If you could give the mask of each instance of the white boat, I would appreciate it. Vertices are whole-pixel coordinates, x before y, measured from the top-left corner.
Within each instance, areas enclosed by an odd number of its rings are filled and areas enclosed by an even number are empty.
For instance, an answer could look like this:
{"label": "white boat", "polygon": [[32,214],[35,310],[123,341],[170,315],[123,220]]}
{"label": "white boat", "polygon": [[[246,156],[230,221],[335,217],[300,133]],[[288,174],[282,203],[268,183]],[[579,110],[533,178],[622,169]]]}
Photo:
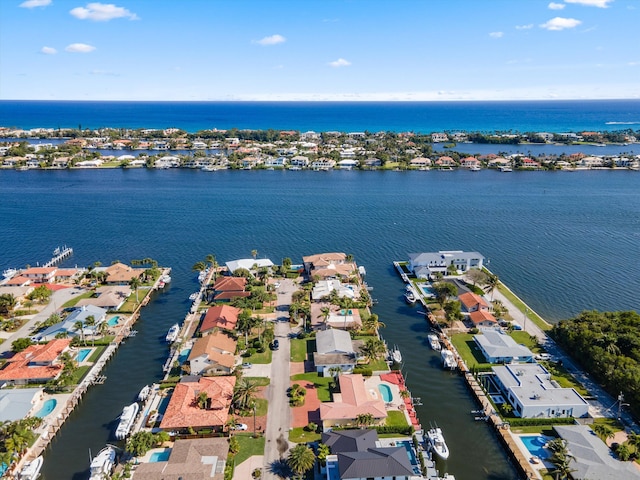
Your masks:
{"label": "white boat", "polygon": [[115,437],[120,440],[125,438],[130,432],[134,422],[139,410],[139,406],[137,402],[135,402],[123,408],[118,426],[115,433]]}
{"label": "white boat", "polygon": [[165,274],[161,276],[161,281],[165,283],[170,283],[172,279],[170,275]]}
{"label": "white boat", "polygon": [[158,284],[158,288],[163,289],[165,287],[165,283],[164,281],[160,281]]}
{"label": "white boat", "polygon": [[416,298],[414,293],[412,290],[408,289],[405,292],[404,296],[405,300],[408,304],[413,304],[416,302]]}
{"label": "white boat", "polygon": [[450,369],[455,369],[457,367],[453,352],[445,348],[441,350],[441,356],[443,363],[443,368]]}
{"label": "white boat", "polygon": [[172,343],[178,338],[179,330],[180,332],[180,327],[178,323],[176,323],[171,327],[166,336],[166,340],[168,343]]}
{"label": "white boat", "polygon": [[444,439],[441,429],[439,427],[435,427],[430,429],[427,433],[428,440],[432,450],[437,455],[441,458],[445,460],[449,457],[449,450]]}
{"label": "white boat", "polygon": [[145,385],[141,390],[138,395],[138,401],[143,401],[147,399],[151,392],[151,386],[149,385]]}
{"label": "white boat", "polygon": [[116,453],[115,446],[107,445],[91,460],[90,469],[90,476],[89,480],[104,480],[104,478],[109,478],[115,465]]}
{"label": "white boat", "polygon": [[395,347],[393,349],[389,351],[389,359],[394,362],[397,363],[401,363],[402,361],[402,356],[400,351],[397,346],[393,346]]}
{"label": "white boat", "polygon": [[440,351],[442,347],[441,346],[440,342],[437,335],[433,334],[428,334],[427,337],[431,348],[436,351]]}
{"label": "white boat", "polygon": [[481,167],[478,165],[473,165],[468,169],[471,171],[478,172],[476,171],[481,171]]}
{"label": "white boat", "polygon": [[11,268],[10,268],[3,271],[2,274],[4,278],[10,278],[14,276],[14,275],[18,273],[17,269]]}
{"label": "white boat", "polygon": [[500,171],[503,172],[511,172],[513,171],[512,167],[508,166],[502,166],[501,168],[500,166]]}
{"label": "white boat", "polygon": [[43,456],[39,456],[31,461],[25,464],[18,474],[17,479],[20,480],[34,480],[38,478],[43,464]]}
{"label": "white boat", "polygon": [[189,300],[193,301],[197,299],[199,295],[199,292],[194,292],[196,293],[192,293],[189,297]]}
{"label": "white boat", "polygon": [[206,278],[208,273],[208,269],[205,270],[200,272],[198,276],[198,281],[199,283],[203,283],[204,282]]}

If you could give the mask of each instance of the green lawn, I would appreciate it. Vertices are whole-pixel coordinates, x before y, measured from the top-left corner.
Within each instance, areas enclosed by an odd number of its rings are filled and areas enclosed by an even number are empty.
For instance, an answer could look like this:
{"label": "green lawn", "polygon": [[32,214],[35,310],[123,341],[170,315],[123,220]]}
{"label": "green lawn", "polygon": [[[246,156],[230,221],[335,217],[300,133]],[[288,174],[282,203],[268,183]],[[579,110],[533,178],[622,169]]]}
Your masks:
{"label": "green lawn", "polygon": [[79,367],[73,372],[72,379],[72,384],[79,384],[84,376],[85,376],[91,367],[91,366],[86,365],[88,366],[83,366]]}
{"label": "green lawn", "polygon": [[403,412],[399,411],[392,411],[387,412],[388,415],[385,422],[387,426],[407,426],[408,424],[405,416]]}
{"label": "green lawn", "polygon": [[553,326],[546,322],[538,315],[530,309],[518,298],[509,290],[501,283],[498,286],[498,290],[517,307],[519,311],[523,313],[527,312],[527,318],[532,321],[540,328],[544,331],[550,330]]}
{"label": "green lawn", "polygon": [[305,443],[319,441],[321,437],[321,434],[314,432],[305,431],[304,427],[298,427],[290,430],[289,435],[289,441],[297,443]]}
{"label": "green lawn", "polygon": [[470,370],[474,367],[481,371],[485,371],[490,370],[491,363],[487,363],[483,355],[473,339],[473,334],[456,334],[451,337],[452,343],[469,368]]}
{"label": "green lawn", "polygon": [[574,388],[581,396],[588,396],[589,393],[584,386],[575,379],[565,368],[554,363],[542,362],[547,370],[552,374],[552,379],[558,382],[559,385],[564,388]]}
{"label": "green lawn", "polygon": [[251,434],[234,434],[240,445],[239,453],[234,457],[234,462],[236,466],[240,464],[252,456],[257,455],[264,455],[265,438],[262,436],[254,439]]}
{"label": "green lawn", "polygon": [[90,362],[94,362],[98,361],[98,360],[106,348],[106,346],[97,346],[93,352],[88,360]]}
{"label": "green lawn", "polygon": [[543,351],[540,347],[538,343],[536,337],[532,338],[530,334],[524,331],[517,331],[515,330],[510,333],[510,335],[518,344],[522,344],[529,348],[535,355]]}
{"label": "green lawn", "polygon": [[371,361],[367,364],[363,365],[369,368],[373,371],[389,371],[389,366],[384,359],[380,359],[375,361]]}
{"label": "green lawn", "polygon": [[[256,416],[263,416],[267,414],[268,406],[268,401],[265,399],[257,398],[255,399],[256,405]],[[253,417],[253,410],[251,409],[245,412],[242,412],[241,416],[244,418],[249,418]]]}
{"label": "green lawn", "polygon": [[311,337],[303,339],[295,339],[291,340],[291,355],[290,360],[293,362],[302,362],[307,359],[307,355],[312,353],[315,349],[315,339]]}
{"label": "green lawn", "polygon": [[89,291],[77,296],[76,296],[65,303],[62,306],[63,310],[65,308],[75,307],[78,302],[83,299],[90,298],[92,297],[94,293],[93,291]]}
{"label": "green lawn", "polygon": [[313,373],[306,373],[294,375],[290,379],[294,381],[301,380],[305,380],[313,383],[316,387],[319,400],[323,402],[331,401],[331,394],[329,388],[329,384],[333,381],[333,377],[320,377],[317,373],[311,372]]}
{"label": "green lawn", "polygon": [[246,376],[245,379],[257,385],[262,386],[266,386],[270,384],[270,378],[266,377],[254,377]]}
{"label": "green lawn", "polygon": [[255,354],[248,357],[243,357],[243,362],[247,362],[257,364],[267,364],[271,363],[272,359],[272,352],[268,347],[264,352],[260,353],[256,352]]}

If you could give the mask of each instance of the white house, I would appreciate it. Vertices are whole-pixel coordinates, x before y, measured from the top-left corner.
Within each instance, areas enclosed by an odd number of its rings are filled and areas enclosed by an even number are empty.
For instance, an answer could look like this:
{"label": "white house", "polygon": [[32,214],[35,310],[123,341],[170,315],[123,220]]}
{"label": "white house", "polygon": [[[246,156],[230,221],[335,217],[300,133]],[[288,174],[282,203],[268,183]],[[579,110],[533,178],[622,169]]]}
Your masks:
{"label": "white house", "polygon": [[355,298],[355,290],[353,285],[343,285],[338,279],[332,279],[330,280],[322,280],[317,282],[313,288],[312,293],[312,300],[319,300],[328,295],[335,290],[339,297]]}
{"label": "white house", "polygon": [[483,330],[483,334],[474,336],[474,340],[476,344],[480,349],[488,363],[529,363],[534,361],[534,354],[525,346],[519,344],[510,336],[500,331],[492,330]]}
{"label": "white house", "polygon": [[314,355],[314,362],[317,372],[325,376],[332,375],[332,369],[338,368],[343,372],[351,373],[357,362],[356,354],[351,339],[350,333],[344,330],[334,329],[322,330],[316,333],[316,352]]}
{"label": "white house", "polygon": [[535,363],[516,364],[492,367],[494,378],[505,399],[513,407],[513,411],[518,417],[527,418],[584,417],[588,414],[588,402],[572,388],[561,388],[558,383],[551,379],[551,375],[542,365]]}
{"label": "white house", "polygon": [[447,268],[452,265],[459,271],[463,272],[473,268],[482,269],[484,258],[480,253],[476,252],[452,251],[440,251],[438,252],[414,253],[409,255],[408,269],[414,273],[419,278],[427,278],[436,272],[447,273]]}

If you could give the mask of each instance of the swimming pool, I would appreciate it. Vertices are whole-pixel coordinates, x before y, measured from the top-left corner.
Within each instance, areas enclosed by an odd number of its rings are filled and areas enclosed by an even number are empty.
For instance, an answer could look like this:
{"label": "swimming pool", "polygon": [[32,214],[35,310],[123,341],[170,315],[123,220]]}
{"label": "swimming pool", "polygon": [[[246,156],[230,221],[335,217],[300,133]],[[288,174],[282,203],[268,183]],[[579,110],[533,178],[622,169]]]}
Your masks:
{"label": "swimming pool", "polygon": [[384,384],[380,384],[379,383],[378,388],[385,403],[388,403],[392,401],[393,397],[393,395],[391,389],[388,385]]}
{"label": "swimming pool", "polygon": [[152,453],[150,456],[149,462],[151,463],[167,461],[169,458],[171,451],[171,449],[165,449],[164,451],[160,451]]}
{"label": "swimming pool", "polygon": [[539,435],[534,436],[520,436],[520,439],[531,454],[538,457],[542,459],[549,457],[549,452],[544,447],[550,440],[551,438]]}
{"label": "swimming pool", "polygon": [[419,287],[423,294],[427,297],[435,297],[435,292],[433,288],[428,284],[418,284]]}
{"label": "swimming pool", "polygon": [[396,441],[396,446],[402,446],[406,449],[409,460],[413,468],[414,474],[418,475],[422,474],[419,466],[419,462],[416,455],[412,442],[408,441]]}
{"label": "swimming pool", "polygon": [[107,324],[111,327],[113,327],[117,325],[119,321],[119,316],[114,316],[107,321]]}
{"label": "swimming pool", "polygon": [[191,350],[190,348],[188,349],[183,349],[179,355],[178,360],[179,364],[182,364],[186,362],[190,354]]}
{"label": "swimming pool", "polygon": [[57,400],[55,399],[49,399],[44,402],[42,408],[34,415],[39,418],[43,418],[50,414],[55,408],[57,404]]}
{"label": "swimming pool", "polygon": [[93,349],[82,349],[78,351],[76,358],[77,362],[83,362],[90,354],[92,350]]}

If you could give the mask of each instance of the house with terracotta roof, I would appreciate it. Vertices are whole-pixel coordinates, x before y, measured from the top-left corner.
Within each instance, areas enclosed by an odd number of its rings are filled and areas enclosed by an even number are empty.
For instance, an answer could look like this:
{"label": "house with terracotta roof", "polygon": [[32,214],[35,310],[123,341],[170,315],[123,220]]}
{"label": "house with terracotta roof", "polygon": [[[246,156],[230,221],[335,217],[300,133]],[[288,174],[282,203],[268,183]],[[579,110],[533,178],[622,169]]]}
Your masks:
{"label": "house with terracotta roof", "polygon": [[222,301],[228,301],[238,297],[248,297],[252,294],[245,290],[247,283],[247,279],[243,277],[222,276],[216,280],[213,287],[214,295],[213,300],[217,302]]}
{"label": "house with terracotta roof", "polygon": [[[229,417],[229,412],[236,380],[235,376],[200,377],[195,376],[184,376],[175,387],[160,425],[162,430],[175,430],[179,431],[186,430],[190,427],[195,429],[202,428],[212,429],[216,431],[222,431]],[[205,392],[209,400],[205,409],[198,407],[198,396]]]}
{"label": "house with terracotta roof", "polygon": [[24,350],[16,354],[7,361],[5,365],[0,371],[0,384],[5,382],[17,385],[24,385],[30,383],[45,383],[58,377],[62,370],[63,366],[59,360],[59,357],[68,350],[71,340],[67,339],[54,339],[46,344],[31,345]]}
{"label": "house with terracotta roof", "polygon": [[235,364],[235,354],[237,341],[222,331],[215,331],[209,335],[206,335],[196,340],[192,348],[188,359],[190,367],[190,371],[192,375],[216,374],[230,374]]}
{"label": "house with terracotta roof", "polygon": [[339,265],[347,263],[347,256],[345,253],[333,252],[323,253],[303,257],[304,268],[307,274],[311,274],[312,270],[318,269],[329,268],[332,266]]}
{"label": "house with terracotta roof", "polygon": [[375,423],[381,423],[386,419],[387,415],[385,405],[382,399],[377,395],[373,389],[368,389],[365,385],[365,378],[360,374],[345,374],[339,376],[338,380],[340,389],[340,393],[333,393],[333,402],[323,402],[320,406],[320,416],[324,432],[335,426],[342,426],[355,425],[355,420],[358,415],[367,414],[371,414]]}
{"label": "house with terracotta roof", "polygon": [[139,278],[145,270],[143,269],[135,269],[122,263],[116,263],[104,269],[107,275],[106,278],[106,283],[113,285],[126,285],[134,278]]}
{"label": "house with terracotta roof", "polygon": [[443,169],[450,169],[457,166],[456,162],[452,157],[448,156],[441,156],[435,161],[435,165],[440,168]]}
{"label": "house with terracotta roof", "polygon": [[169,458],[165,461],[145,463],[137,465],[134,476],[135,480],[206,480],[223,480],[225,467],[229,449],[229,444],[227,438],[216,438],[190,439],[178,439],[170,450]]}
{"label": "house with terracotta roof", "polygon": [[469,318],[472,323],[474,327],[478,328],[483,327],[495,327],[498,323],[497,319],[495,318],[493,314],[486,310],[477,310],[469,313]]}
{"label": "house with terracotta roof", "polygon": [[204,318],[200,327],[200,332],[204,335],[210,333],[216,329],[231,331],[235,331],[238,317],[242,310],[233,306],[225,305],[218,305],[209,308]]}
{"label": "house with terracotta roof", "polygon": [[54,281],[57,267],[33,267],[25,270],[20,273],[20,276],[27,278],[36,283],[48,283]]}
{"label": "house with terracotta roof", "polygon": [[322,433],[322,443],[329,446],[331,453],[327,458],[327,478],[345,480],[391,479],[404,480],[423,478],[410,462],[406,449],[402,446],[384,447],[380,445],[376,431],[368,429],[358,429]]}
{"label": "house with terracotta roof", "polygon": [[79,307],[91,305],[112,311],[118,310],[126,301],[133,291],[128,285],[108,285],[106,286],[98,287],[95,291],[95,296],[82,299],[75,305]]}
{"label": "house with terracotta roof", "polygon": [[485,300],[480,296],[472,292],[467,292],[459,295],[458,299],[461,303],[464,310],[469,313],[483,310],[488,312],[489,307]]}
{"label": "house with terracotta roof", "polygon": [[481,163],[477,158],[473,157],[467,157],[461,160],[461,167],[464,168],[472,168],[481,167]]}
{"label": "house with terracotta roof", "polygon": [[431,159],[424,157],[417,157],[410,160],[409,165],[411,168],[422,169],[424,170],[429,169],[432,164],[432,163]]}
{"label": "house with terracotta roof", "polygon": [[20,275],[16,275],[11,278],[7,280],[2,284],[5,286],[10,286],[25,287],[31,285],[32,281],[32,280],[24,276]]}

